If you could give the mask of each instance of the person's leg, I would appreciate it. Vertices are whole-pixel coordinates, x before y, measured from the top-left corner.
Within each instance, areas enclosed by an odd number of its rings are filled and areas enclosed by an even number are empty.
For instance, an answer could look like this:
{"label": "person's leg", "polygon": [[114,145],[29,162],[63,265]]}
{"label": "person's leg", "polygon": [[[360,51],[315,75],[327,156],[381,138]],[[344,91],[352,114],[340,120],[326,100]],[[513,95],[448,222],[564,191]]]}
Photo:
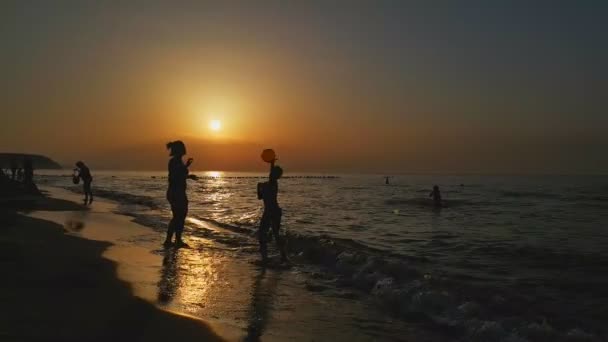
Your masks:
{"label": "person's leg", "polygon": [[268,230],[270,227],[270,216],[269,212],[265,209],[263,214],[261,220],[258,232],[258,236],[260,247],[260,253],[264,263],[268,258],[267,244],[268,234]]}
{"label": "person's leg", "polygon": [[88,200],[88,186],[86,182],[84,182],[83,185],[83,191],[85,196],[84,199],[84,203],[87,204]]}
{"label": "person's leg", "polygon": [[286,245],[286,241],[285,237],[280,235],[280,230],[282,218],[282,209],[278,209],[273,213],[271,223],[272,227],[272,231],[279,250],[281,255],[281,260],[286,262],[287,258]]}
{"label": "person's leg", "polygon": [[177,213],[177,209],[174,203],[171,203],[172,218],[171,219],[168,225],[168,227],[166,237],[164,244],[166,245],[170,244],[175,230],[176,218]]}
{"label": "person's leg", "polygon": [[90,205],[93,201],[92,184],[90,181],[88,184],[89,199],[89,203]]}
{"label": "person's leg", "polygon": [[179,246],[184,246],[187,245],[183,242],[182,237],[182,233],[184,229],[185,224],[185,220],[187,216],[188,210],[188,203],[187,199],[184,199],[184,200],[180,205],[179,211],[179,215],[176,221],[175,227],[176,239],[176,244]]}
{"label": "person's leg", "polygon": [[175,224],[174,228],[176,237],[175,242],[176,246],[180,246],[185,244],[184,243],[182,239],[182,233],[184,228],[185,222],[185,216],[181,212],[179,216],[175,218]]}

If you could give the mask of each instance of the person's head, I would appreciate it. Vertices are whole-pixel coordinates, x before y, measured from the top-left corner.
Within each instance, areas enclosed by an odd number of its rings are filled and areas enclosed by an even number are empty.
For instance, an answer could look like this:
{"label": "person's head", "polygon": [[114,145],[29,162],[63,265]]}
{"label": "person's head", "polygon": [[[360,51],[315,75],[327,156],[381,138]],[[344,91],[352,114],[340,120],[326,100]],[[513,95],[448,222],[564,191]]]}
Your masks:
{"label": "person's head", "polygon": [[186,154],[186,149],[185,144],[181,141],[179,140],[167,143],[166,147],[170,150],[170,156],[181,157]]}
{"label": "person's head", "polygon": [[75,165],[79,168],[81,168],[85,166],[85,164],[81,161],[77,161]]}
{"label": "person's head", "polygon": [[439,187],[436,185],[434,185],[433,190],[435,191],[439,191]]}
{"label": "person's head", "polygon": [[271,171],[270,175],[270,179],[273,180],[277,180],[281,178],[283,174],[283,169],[279,166],[274,166]]}

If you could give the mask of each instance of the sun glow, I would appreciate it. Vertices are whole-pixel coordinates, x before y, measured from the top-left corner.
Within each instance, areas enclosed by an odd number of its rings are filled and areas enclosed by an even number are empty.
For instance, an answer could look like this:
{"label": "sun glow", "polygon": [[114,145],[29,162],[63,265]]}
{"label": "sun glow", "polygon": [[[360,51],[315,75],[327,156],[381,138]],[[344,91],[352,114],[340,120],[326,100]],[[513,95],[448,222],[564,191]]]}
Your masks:
{"label": "sun glow", "polygon": [[222,126],[222,125],[221,121],[217,120],[211,120],[209,124],[209,126],[212,131],[216,131],[216,132],[221,130]]}

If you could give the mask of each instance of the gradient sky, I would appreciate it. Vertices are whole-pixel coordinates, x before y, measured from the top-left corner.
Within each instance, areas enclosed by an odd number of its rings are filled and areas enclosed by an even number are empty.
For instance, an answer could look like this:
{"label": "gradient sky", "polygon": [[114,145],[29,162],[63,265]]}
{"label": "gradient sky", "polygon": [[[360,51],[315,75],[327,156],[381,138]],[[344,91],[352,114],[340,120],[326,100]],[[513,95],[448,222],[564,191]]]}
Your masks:
{"label": "gradient sky", "polygon": [[[184,139],[200,170],[259,170],[265,166],[258,160],[261,148],[274,146],[287,170],[336,172],[531,173],[608,173],[608,2],[602,1],[331,1],[327,3],[308,1],[209,1],[0,1],[0,112],[1,118],[0,151],[41,153],[66,164],[81,158],[96,168],[165,169],[167,157],[163,144],[170,139]],[[210,119],[222,119],[223,131],[214,134],[207,128]]]}

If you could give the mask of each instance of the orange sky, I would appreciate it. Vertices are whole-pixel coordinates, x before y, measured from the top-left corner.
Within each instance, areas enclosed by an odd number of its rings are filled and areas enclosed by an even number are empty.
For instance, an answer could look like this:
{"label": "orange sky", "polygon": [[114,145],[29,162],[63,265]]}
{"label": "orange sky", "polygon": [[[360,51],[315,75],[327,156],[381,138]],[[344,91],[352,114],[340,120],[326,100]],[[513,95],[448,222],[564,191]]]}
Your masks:
{"label": "orange sky", "polygon": [[[190,5],[185,6],[93,4],[65,7],[16,3],[4,6],[0,38],[7,42],[2,48],[0,107],[3,122],[0,143],[1,151],[42,153],[67,165],[80,158],[95,168],[164,169],[167,155],[163,145],[170,139],[184,139],[199,170],[259,170],[265,167],[259,160],[260,149],[274,146],[286,167],[296,171],[353,172],[608,173],[608,163],[603,156],[608,143],[603,130],[608,124],[601,88],[605,68],[588,70],[573,61],[605,55],[593,45],[571,48],[579,34],[588,38],[592,31],[569,32],[573,37],[550,44],[545,36],[564,32],[518,32],[522,28],[498,17],[488,38],[460,24],[466,11],[451,11],[448,18],[432,9],[359,8],[273,7]],[[222,120],[222,131],[213,133],[208,126],[211,119]],[[513,53],[526,47],[525,54],[509,56],[503,52]],[[547,64],[544,53],[553,53],[552,64]],[[497,44],[489,51],[482,50],[487,44]],[[486,25],[473,19],[472,25]]]}

